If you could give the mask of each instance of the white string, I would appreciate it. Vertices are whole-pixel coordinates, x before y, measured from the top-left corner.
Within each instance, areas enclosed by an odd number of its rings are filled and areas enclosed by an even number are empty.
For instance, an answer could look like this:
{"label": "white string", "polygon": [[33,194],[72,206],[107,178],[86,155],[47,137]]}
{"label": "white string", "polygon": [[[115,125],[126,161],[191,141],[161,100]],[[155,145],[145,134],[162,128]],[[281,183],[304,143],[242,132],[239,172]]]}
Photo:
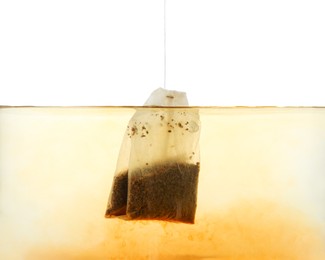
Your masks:
{"label": "white string", "polygon": [[167,61],[166,52],[167,54],[166,38],[166,4],[167,0],[164,0],[164,88],[166,88],[166,70],[167,64],[166,66]]}

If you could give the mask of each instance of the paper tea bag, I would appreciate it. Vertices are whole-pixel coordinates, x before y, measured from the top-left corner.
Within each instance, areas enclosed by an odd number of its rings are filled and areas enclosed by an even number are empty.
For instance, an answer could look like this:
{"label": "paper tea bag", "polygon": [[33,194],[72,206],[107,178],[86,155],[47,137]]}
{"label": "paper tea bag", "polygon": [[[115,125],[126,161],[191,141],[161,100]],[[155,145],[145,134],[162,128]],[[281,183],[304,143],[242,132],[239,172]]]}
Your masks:
{"label": "paper tea bag", "polygon": [[[126,214],[129,219],[155,219],[193,223],[195,217],[199,168],[199,148],[198,144],[200,131],[200,124],[198,110],[187,108],[188,104],[185,93],[167,90],[160,88],[153,92],[144,106],[160,106],[159,108],[154,107],[138,108],[128,125],[120,151],[119,157],[105,216],[112,217]],[[165,108],[161,106],[169,106]]]}

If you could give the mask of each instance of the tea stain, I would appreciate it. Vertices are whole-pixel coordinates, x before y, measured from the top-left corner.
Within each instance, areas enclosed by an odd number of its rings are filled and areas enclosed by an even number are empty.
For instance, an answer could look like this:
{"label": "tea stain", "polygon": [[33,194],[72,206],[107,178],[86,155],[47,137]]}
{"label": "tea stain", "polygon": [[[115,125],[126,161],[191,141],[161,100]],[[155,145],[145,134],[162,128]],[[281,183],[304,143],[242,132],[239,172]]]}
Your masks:
{"label": "tea stain", "polygon": [[139,259],[259,259],[286,259],[317,260],[325,259],[325,243],[319,226],[297,210],[270,201],[260,200],[253,201],[242,201],[213,214],[199,215],[194,225],[157,221],[127,221],[116,219],[106,221],[105,226],[100,227],[105,234],[97,244],[92,246],[84,245],[77,247],[55,248],[35,247],[24,259]]}

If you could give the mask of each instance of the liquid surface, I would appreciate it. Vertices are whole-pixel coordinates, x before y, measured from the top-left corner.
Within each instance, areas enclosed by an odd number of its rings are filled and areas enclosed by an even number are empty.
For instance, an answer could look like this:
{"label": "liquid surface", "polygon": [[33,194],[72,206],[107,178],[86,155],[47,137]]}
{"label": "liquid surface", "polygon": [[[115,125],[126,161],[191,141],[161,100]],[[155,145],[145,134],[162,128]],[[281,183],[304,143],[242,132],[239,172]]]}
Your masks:
{"label": "liquid surface", "polygon": [[198,193],[198,205],[194,225],[159,221],[126,221],[122,219],[106,219],[104,216],[120,147],[126,127],[136,108],[130,107],[58,108],[4,108],[0,110],[0,259],[293,259],[312,260],[325,259],[325,108],[200,108],[201,129],[200,146],[201,154]]}

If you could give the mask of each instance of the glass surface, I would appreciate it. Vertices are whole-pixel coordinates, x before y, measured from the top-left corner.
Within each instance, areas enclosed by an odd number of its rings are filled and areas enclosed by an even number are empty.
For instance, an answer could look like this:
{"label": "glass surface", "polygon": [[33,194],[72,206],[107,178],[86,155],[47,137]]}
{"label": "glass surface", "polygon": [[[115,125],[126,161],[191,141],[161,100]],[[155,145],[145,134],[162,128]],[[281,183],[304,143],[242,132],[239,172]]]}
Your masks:
{"label": "glass surface", "polygon": [[103,107],[11,108],[1,107],[0,115],[0,259],[190,259],[325,259],[325,108],[234,108],[200,107],[201,135],[200,139],[201,163],[198,192],[198,204],[195,225],[157,221],[127,221],[120,219],[105,219],[104,215],[120,148],[126,127],[136,108],[132,107]]}

